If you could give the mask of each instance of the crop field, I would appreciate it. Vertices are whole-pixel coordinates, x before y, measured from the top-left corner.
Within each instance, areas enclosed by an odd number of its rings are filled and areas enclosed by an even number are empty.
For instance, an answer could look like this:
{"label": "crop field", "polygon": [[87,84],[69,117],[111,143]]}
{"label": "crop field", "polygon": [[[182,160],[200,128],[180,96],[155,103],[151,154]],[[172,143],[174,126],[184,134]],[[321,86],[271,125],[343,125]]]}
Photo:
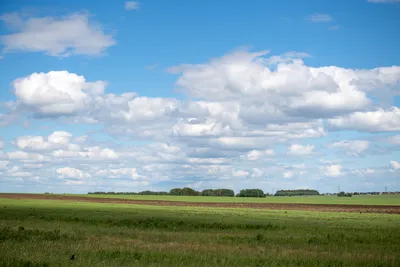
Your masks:
{"label": "crop field", "polygon": [[0,195],[0,266],[8,267],[29,266],[196,266],[361,266],[400,266],[400,214],[352,212],[326,212],[219,207],[168,206],[86,202],[65,199],[59,200],[49,199],[9,198],[5,195]]}
{"label": "crop field", "polygon": [[201,202],[213,202],[236,203],[291,203],[314,204],[347,204],[370,205],[400,205],[400,195],[357,195],[350,197],[324,196],[294,196],[290,197],[286,196],[278,197],[253,198],[235,197],[215,197],[193,196],[173,196],[163,195],[159,196],[153,195],[140,195],[96,194],[82,195],[72,195],[75,196],[80,196],[98,198],[117,198],[137,200],[149,200],[172,201]]}

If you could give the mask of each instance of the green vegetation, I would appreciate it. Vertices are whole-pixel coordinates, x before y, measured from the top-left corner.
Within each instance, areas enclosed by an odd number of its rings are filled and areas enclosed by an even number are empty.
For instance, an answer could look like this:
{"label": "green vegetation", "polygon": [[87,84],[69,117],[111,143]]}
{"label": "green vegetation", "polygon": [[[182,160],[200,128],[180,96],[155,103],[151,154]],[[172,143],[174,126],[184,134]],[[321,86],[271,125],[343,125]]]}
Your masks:
{"label": "green vegetation", "polygon": [[235,196],[238,197],[252,197],[261,198],[265,197],[263,190],[259,189],[242,189],[244,190],[240,190],[240,192]]}
{"label": "green vegetation", "polygon": [[306,196],[319,195],[319,193],[317,190],[307,189],[299,189],[297,190],[278,190],[275,194],[275,196]]}
{"label": "green vegetation", "polygon": [[[29,266],[175,266],[352,266],[400,266],[400,256],[398,252],[400,248],[400,215],[383,214],[335,213],[322,212],[275,211],[248,209],[232,209],[189,207],[168,207],[40,200],[18,200],[0,199],[0,266],[10,267]],[[69,260],[75,254],[75,261]]]}
{"label": "green vegetation", "polygon": [[169,194],[173,196],[200,196],[201,194],[201,193],[190,188],[186,187],[182,188],[177,188],[171,189]]}
{"label": "green vegetation", "polygon": [[350,193],[346,193],[343,191],[340,192],[336,195],[339,197],[352,197],[352,194]]}
{"label": "green vegetation", "polygon": [[176,196],[164,195],[160,196],[148,195],[91,195],[81,194],[83,195],[72,195],[75,196],[79,196],[101,198],[117,198],[137,200],[155,200],[197,202],[213,202],[236,203],[294,203],[317,204],[350,204],[373,205],[400,205],[400,195],[355,195],[351,198],[340,198],[334,195],[330,196],[304,196],[282,197],[253,198],[227,197],[215,197],[193,196]]}
{"label": "green vegetation", "polygon": [[233,197],[235,196],[234,191],[230,189],[206,189],[202,191],[201,195],[204,196],[218,196]]}

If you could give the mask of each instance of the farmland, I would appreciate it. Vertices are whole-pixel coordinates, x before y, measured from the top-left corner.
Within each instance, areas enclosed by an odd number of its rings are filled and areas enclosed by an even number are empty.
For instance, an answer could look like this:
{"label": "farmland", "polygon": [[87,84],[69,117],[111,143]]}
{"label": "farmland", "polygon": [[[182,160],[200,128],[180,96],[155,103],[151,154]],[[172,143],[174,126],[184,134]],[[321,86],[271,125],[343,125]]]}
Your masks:
{"label": "farmland", "polygon": [[[0,198],[0,266],[400,266],[400,257],[398,253],[400,246],[400,214],[346,212],[316,212],[312,211],[257,209],[236,207],[180,206],[145,205],[97,202],[46,199],[6,198]],[[75,260],[70,260],[71,255],[75,255]]]}
{"label": "farmland", "polygon": [[370,205],[400,205],[400,195],[359,195],[348,198],[334,196],[304,196],[282,197],[249,198],[231,197],[214,197],[192,196],[172,196],[142,195],[124,195],[102,194],[104,195],[92,194],[87,195],[81,194],[83,195],[72,195],[76,196],[92,197],[96,198],[100,197],[105,198],[119,198],[137,200],[147,200],[170,201],[200,202],[214,202],[237,203],[291,203],[314,204],[347,204]]}

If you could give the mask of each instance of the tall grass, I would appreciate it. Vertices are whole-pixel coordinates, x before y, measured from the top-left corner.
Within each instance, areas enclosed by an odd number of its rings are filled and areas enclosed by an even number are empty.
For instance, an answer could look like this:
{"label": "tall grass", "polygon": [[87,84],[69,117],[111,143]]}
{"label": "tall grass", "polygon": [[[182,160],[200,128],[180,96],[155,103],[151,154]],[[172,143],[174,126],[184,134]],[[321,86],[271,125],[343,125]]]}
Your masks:
{"label": "tall grass", "polygon": [[[400,266],[400,216],[383,214],[327,213],[238,209],[203,208],[195,207],[156,207],[140,205],[103,204],[54,201],[29,201],[0,199],[0,266],[170,266],[338,266]],[[75,255],[75,260],[70,260],[71,255]]]}

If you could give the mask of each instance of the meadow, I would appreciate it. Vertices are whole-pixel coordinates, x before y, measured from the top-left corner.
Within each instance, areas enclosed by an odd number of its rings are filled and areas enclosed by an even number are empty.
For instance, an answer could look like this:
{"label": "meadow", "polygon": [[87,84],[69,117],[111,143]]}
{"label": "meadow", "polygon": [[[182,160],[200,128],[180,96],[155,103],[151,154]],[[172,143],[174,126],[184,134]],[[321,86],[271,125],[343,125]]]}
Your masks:
{"label": "meadow", "polygon": [[323,195],[317,196],[294,196],[290,197],[286,196],[278,197],[270,196],[263,198],[226,197],[215,197],[193,196],[189,196],[149,195],[134,195],[112,194],[82,194],[80,195],[71,195],[74,196],[94,197],[109,198],[117,198],[137,200],[148,200],[171,201],[200,202],[211,202],[234,203],[293,203],[316,204],[336,204],[383,205],[400,205],[400,195],[355,195],[351,197],[347,197],[327,196]]}
{"label": "meadow", "polygon": [[[227,208],[156,206],[81,202],[60,201],[62,200],[0,199],[0,266],[8,267],[29,266],[213,266],[391,266],[400,266],[400,214],[379,214],[369,213],[292,211]],[[73,254],[75,259],[70,259]]]}

